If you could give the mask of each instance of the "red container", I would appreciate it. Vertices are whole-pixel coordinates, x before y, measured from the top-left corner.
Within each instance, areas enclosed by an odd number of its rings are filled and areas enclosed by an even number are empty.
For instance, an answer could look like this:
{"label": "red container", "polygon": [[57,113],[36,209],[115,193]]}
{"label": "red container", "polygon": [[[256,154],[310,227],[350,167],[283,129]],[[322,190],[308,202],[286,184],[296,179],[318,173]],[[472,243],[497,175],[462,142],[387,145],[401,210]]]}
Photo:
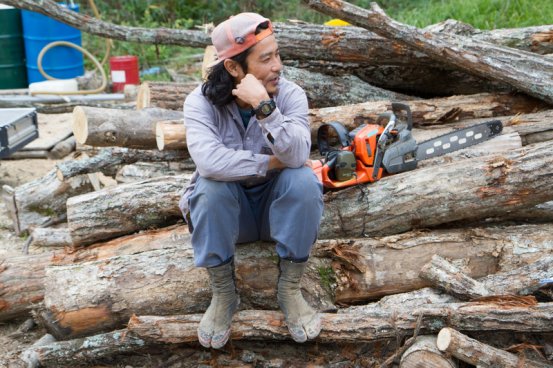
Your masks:
{"label": "red container", "polygon": [[126,56],[121,56],[111,57],[109,61],[110,65],[112,85],[112,90],[115,92],[123,91],[125,84],[140,84],[138,64],[138,58],[135,56],[128,55]]}

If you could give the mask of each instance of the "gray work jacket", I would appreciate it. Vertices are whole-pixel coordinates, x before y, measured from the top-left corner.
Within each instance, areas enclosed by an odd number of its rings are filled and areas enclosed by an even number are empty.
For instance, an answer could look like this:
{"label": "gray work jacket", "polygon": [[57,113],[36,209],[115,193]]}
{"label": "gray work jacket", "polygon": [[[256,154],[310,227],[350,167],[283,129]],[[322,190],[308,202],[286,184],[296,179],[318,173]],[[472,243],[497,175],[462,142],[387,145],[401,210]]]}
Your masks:
{"label": "gray work jacket", "polygon": [[[188,198],[193,190],[195,182],[199,176],[218,181],[237,181],[246,186],[260,184],[272,178],[272,173],[268,171],[269,155],[274,155],[288,167],[297,168],[305,164],[310,152],[311,137],[308,119],[308,104],[305,92],[297,85],[281,77],[279,83],[279,92],[274,98],[277,108],[269,117],[258,121],[254,114],[245,130],[236,102],[233,102],[220,108],[215,106],[202,94],[200,86],[187,96],[184,105],[184,118],[186,129],[186,141],[189,152],[197,168],[182,197],[179,206],[185,215],[188,210]],[[273,142],[268,138],[272,136]]]}

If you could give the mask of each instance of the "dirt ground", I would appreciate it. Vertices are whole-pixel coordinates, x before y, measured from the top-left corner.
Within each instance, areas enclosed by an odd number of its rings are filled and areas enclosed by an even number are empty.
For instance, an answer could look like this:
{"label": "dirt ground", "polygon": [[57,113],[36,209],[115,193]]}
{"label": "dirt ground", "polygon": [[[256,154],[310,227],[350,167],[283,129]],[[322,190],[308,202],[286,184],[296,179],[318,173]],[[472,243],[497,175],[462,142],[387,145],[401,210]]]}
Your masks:
{"label": "dirt ground", "polygon": [[[33,343],[45,333],[41,329],[37,328],[27,333],[19,334],[16,331],[25,320],[19,320],[0,324],[0,367],[17,367],[17,357],[22,350]],[[42,176],[52,169],[57,161],[42,159],[26,159],[22,160],[0,160],[0,188],[4,185],[15,187]],[[4,202],[0,200],[0,263],[4,259],[23,255],[22,249],[25,243],[25,238],[17,236],[13,230],[13,225],[12,221],[8,216]]]}

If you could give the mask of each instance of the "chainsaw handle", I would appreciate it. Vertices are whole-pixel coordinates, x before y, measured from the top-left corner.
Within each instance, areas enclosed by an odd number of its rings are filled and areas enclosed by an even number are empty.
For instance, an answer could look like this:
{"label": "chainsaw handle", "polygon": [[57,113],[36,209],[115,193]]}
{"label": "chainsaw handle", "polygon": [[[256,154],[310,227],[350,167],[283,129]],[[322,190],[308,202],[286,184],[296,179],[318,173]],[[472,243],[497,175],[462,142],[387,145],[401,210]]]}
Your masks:
{"label": "chainsaw handle", "polygon": [[393,113],[397,116],[400,116],[399,112],[403,111],[406,113],[407,121],[407,128],[410,132],[411,131],[413,126],[412,114],[410,108],[407,104],[397,102],[393,102],[392,105],[392,109]]}

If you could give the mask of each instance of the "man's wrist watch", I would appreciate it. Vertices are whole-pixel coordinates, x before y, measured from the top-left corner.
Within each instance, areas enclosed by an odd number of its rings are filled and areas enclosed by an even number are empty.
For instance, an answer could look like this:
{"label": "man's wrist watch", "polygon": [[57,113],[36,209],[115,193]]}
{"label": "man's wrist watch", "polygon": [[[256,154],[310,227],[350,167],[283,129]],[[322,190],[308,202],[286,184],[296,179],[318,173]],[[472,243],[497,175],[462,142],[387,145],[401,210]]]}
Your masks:
{"label": "man's wrist watch", "polygon": [[276,109],[276,105],[273,99],[268,99],[270,100],[264,100],[260,102],[258,106],[254,109],[255,114],[257,119],[263,119],[269,116]]}

